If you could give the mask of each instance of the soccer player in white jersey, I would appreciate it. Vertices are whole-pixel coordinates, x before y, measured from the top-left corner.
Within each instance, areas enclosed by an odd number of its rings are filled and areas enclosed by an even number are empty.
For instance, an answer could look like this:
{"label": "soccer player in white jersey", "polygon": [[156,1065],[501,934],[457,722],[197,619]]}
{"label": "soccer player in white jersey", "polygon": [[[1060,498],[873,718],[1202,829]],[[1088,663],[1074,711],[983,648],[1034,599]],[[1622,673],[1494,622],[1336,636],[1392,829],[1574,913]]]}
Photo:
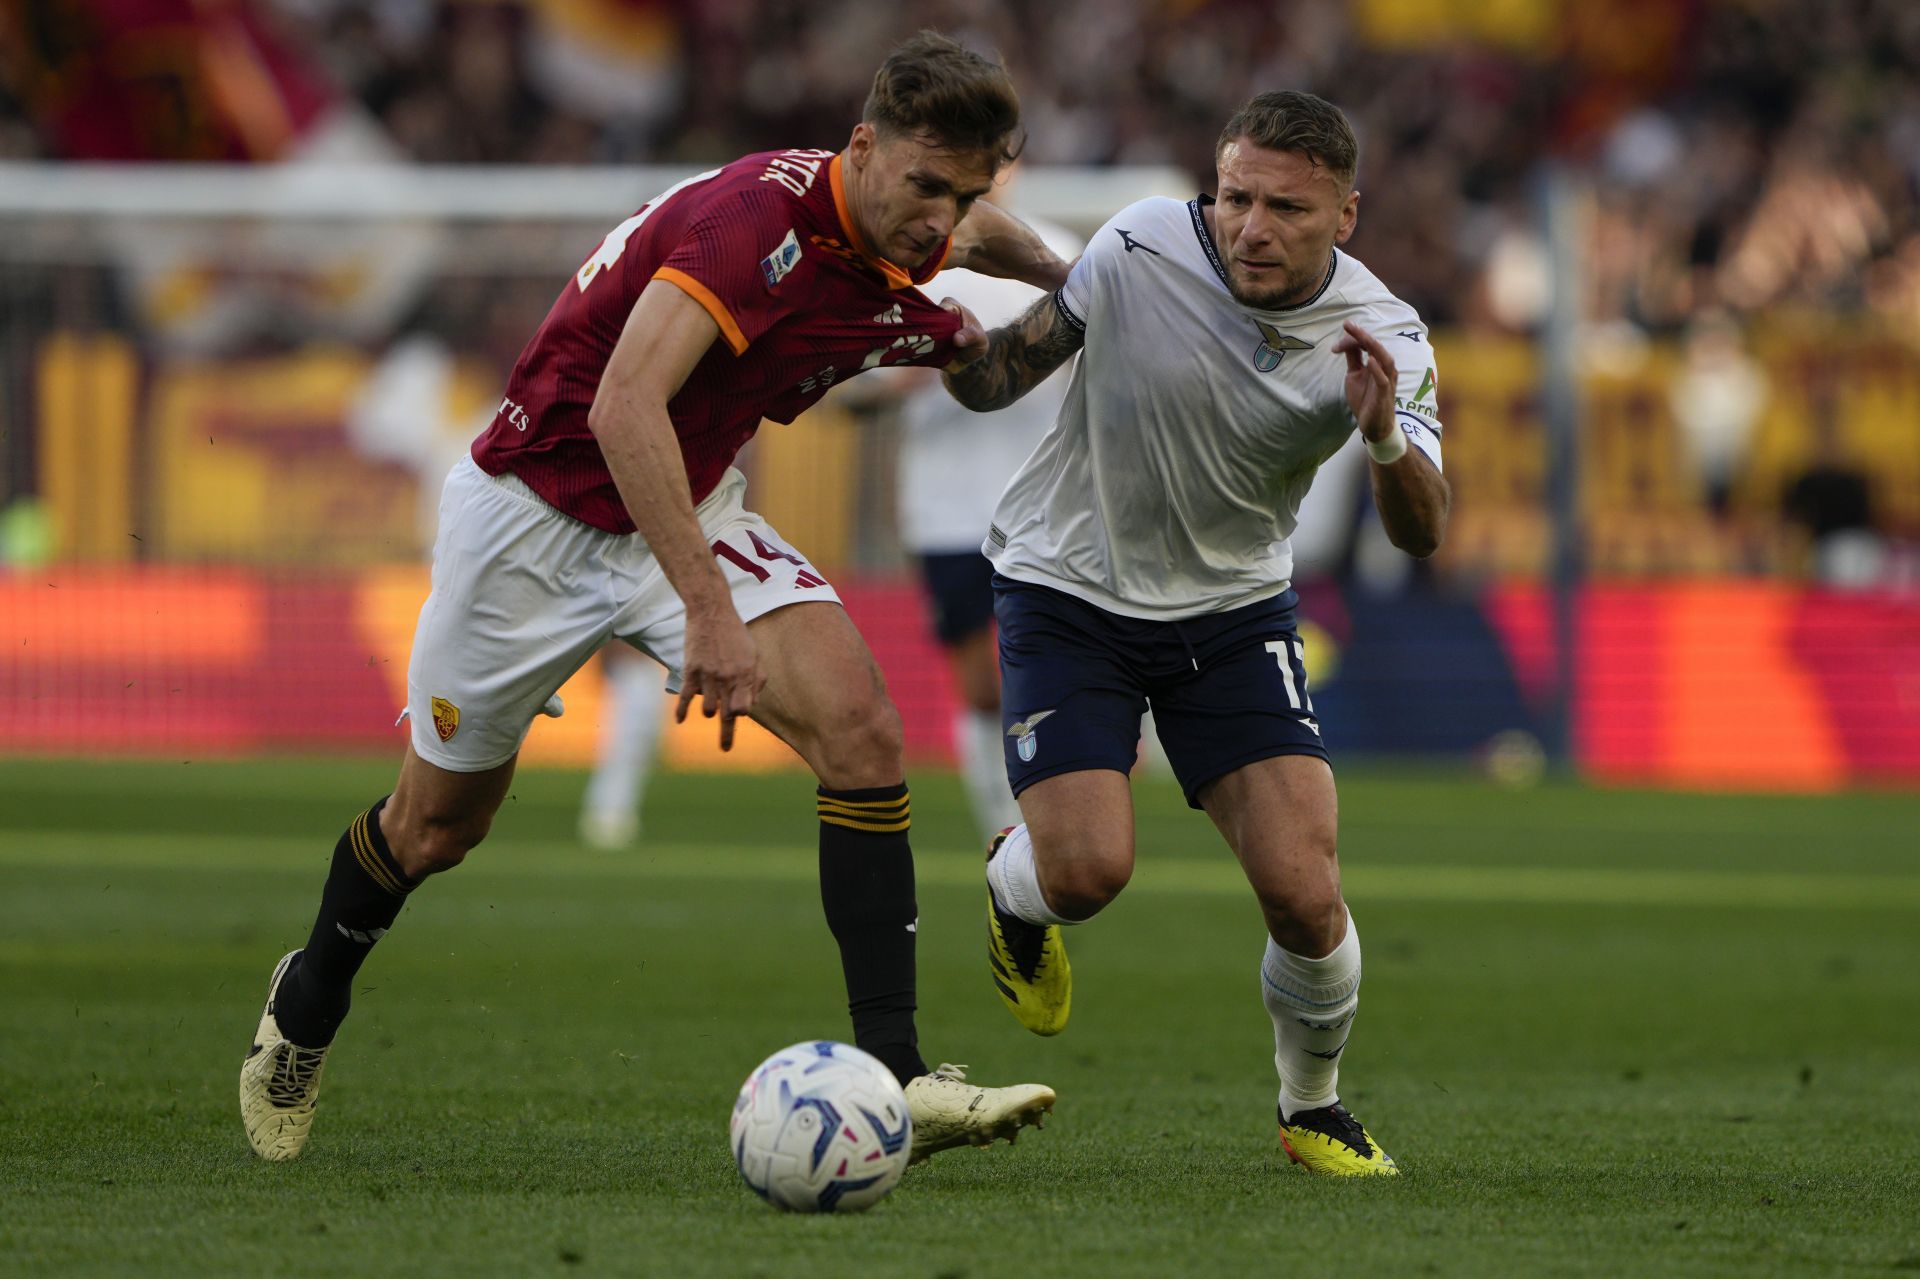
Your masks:
{"label": "soccer player in white jersey", "polygon": [[1127,772],[1147,705],[1190,804],[1207,813],[1241,862],[1267,922],[1260,988],[1275,1031],[1281,1141],[1294,1161],[1325,1175],[1393,1175],[1395,1164],[1339,1101],[1336,1072],[1355,1014],[1361,969],[1358,936],[1339,889],[1334,782],[1308,691],[1303,648],[1294,627],[1289,534],[1316,469],[1357,429],[1366,443],[1374,501],[1391,541],[1417,557],[1432,554],[1444,536],[1451,496],[1441,473],[1434,363],[1424,324],[1360,263],[1337,249],[1355,229],[1357,140],[1341,111],[1309,93],[1258,95],[1229,120],[1217,144],[1218,198],[1141,200],[1100,229],[1061,290],[990,336],[985,357],[945,377],[957,400],[980,411],[1003,407],[1082,350],[1059,420],[1001,497],[985,549],[995,565],[1009,776],[1026,820],[989,850],[989,959],[1000,996],[1031,1031],[1056,1034],[1069,1018],[1071,982],[1061,926],[1090,919],[1124,888],[1134,867],[1134,828]]}
{"label": "soccer player in white jersey", "polygon": [[[946,654],[961,705],[954,717],[953,742],[970,806],[984,836],[1018,822],[1021,817],[1008,785],[1003,754],[991,563],[979,550],[999,493],[1053,423],[1065,394],[1065,379],[1053,379],[1003,411],[979,416],[957,405],[930,374],[901,371],[916,384],[901,408],[902,433],[898,477],[898,521],[903,544],[916,557],[936,639]],[[1045,294],[1022,282],[960,269],[942,273],[933,287],[938,297],[959,303],[986,325],[1008,322]],[[1026,216],[1027,226],[1065,262],[1074,259],[1085,245],[1072,231]],[[986,198],[997,203],[1009,197],[1014,182],[1009,176]]]}

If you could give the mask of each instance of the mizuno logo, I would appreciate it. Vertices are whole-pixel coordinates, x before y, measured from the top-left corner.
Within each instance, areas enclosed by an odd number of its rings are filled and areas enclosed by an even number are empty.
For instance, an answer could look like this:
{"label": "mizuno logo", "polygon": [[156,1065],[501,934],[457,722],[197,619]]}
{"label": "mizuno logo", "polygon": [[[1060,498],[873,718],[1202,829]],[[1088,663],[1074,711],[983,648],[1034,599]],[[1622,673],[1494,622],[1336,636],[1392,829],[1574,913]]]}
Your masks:
{"label": "mizuno logo", "polygon": [[1127,253],[1131,254],[1136,248],[1155,256],[1162,256],[1159,251],[1141,242],[1135,240],[1127,230],[1119,228],[1114,228],[1122,239]]}
{"label": "mizuno logo", "polygon": [[1406,339],[1413,342],[1418,342],[1422,340],[1422,334],[1417,330],[1404,330],[1395,332],[1395,336]]}

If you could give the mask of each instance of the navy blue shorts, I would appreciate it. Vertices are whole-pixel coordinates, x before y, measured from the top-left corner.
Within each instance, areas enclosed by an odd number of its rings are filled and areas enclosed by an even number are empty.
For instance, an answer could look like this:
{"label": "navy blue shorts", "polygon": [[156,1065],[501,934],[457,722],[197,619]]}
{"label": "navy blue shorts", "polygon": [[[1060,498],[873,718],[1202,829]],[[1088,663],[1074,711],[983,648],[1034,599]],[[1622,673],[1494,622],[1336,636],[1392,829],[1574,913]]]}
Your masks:
{"label": "navy blue shorts", "polygon": [[1302,646],[1294,625],[1294,591],[1229,612],[1173,622],[1119,616],[1056,590],[994,575],[1007,767],[1014,794],[1049,776],[1094,768],[1130,772],[1137,756],[1141,715],[1151,705],[1162,744],[1192,808],[1207,784],[1247,764],[1279,755],[1306,754],[1328,759],[1308,693]]}
{"label": "navy blue shorts", "polygon": [[942,644],[950,647],[987,627],[994,620],[995,608],[992,562],[977,551],[926,554],[920,557],[922,580],[932,616],[935,635]]}

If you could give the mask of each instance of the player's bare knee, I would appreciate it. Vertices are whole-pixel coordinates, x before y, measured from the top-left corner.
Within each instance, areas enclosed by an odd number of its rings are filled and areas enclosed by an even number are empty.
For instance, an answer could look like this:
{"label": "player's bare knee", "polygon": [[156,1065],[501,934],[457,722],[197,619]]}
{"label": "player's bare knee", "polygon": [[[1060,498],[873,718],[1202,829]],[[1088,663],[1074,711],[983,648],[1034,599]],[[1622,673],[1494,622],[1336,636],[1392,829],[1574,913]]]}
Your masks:
{"label": "player's bare knee", "polygon": [[897,784],[903,776],[904,734],[901,716],[889,698],[882,694],[869,698],[863,698],[836,709],[829,722],[817,726],[815,756],[821,782],[834,789],[856,789]]}
{"label": "player's bare knee", "polygon": [[1344,936],[1346,909],[1336,882],[1294,885],[1285,893],[1261,894],[1261,903],[1270,933],[1278,944],[1293,953],[1316,958],[1333,950]]}
{"label": "player's bare knee", "polygon": [[424,817],[401,823],[398,828],[386,831],[391,851],[404,872],[415,879],[447,871],[459,865],[470,851],[484,840],[490,829],[492,819],[466,816],[446,818]]}
{"label": "player's bare knee", "polygon": [[1043,867],[1040,876],[1044,894],[1055,912],[1071,920],[1084,920],[1092,917],[1113,901],[1130,882],[1131,864],[1117,859],[1078,858],[1057,867]]}

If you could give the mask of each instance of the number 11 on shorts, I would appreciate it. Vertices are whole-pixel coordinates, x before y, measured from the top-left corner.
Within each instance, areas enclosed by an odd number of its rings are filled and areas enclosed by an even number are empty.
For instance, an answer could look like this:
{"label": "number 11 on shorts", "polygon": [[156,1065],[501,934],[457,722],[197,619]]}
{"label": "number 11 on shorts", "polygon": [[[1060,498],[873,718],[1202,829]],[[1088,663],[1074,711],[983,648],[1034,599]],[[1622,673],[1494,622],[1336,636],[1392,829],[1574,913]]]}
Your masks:
{"label": "number 11 on shorts", "polygon": [[1300,663],[1302,678],[1297,685],[1292,662],[1289,661],[1288,640],[1269,641],[1264,645],[1265,649],[1274,655],[1284,682],[1285,689],[1291,708],[1297,711],[1313,712],[1310,696],[1304,689],[1304,647],[1300,639],[1291,640],[1292,654]]}

